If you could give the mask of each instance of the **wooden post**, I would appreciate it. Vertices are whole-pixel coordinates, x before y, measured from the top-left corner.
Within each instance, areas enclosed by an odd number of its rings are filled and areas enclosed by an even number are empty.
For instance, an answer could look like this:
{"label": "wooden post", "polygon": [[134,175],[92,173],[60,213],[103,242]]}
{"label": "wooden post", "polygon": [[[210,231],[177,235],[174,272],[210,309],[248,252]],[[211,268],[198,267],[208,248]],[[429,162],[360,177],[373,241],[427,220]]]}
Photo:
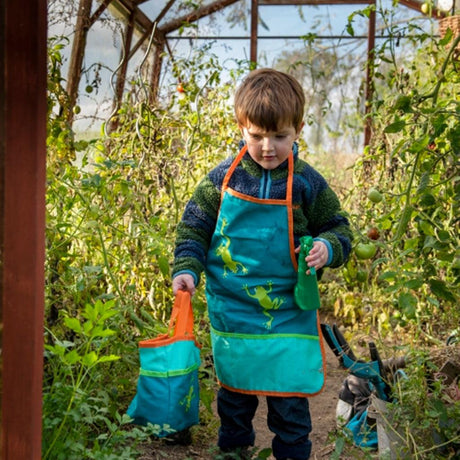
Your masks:
{"label": "wooden post", "polygon": [[368,55],[366,67],[366,89],[365,112],[364,143],[365,146],[369,145],[372,132],[372,120],[370,114],[373,95],[373,75],[374,71],[375,49],[376,13],[374,9],[370,12],[369,19],[368,44]]}
{"label": "wooden post", "polygon": [[2,460],[37,460],[41,458],[41,450],[43,351],[45,219],[46,145],[46,122],[47,112],[46,89],[47,67],[46,43],[47,27],[47,0],[30,0],[26,2],[0,1],[0,63],[2,76],[0,90],[0,190],[0,238],[1,312],[3,324],[2,345],[1,454]]}
{"label": "wooden post", "polygon": [[[85,51],[87,35],[91,22],[91,14],[92,0],[80,0],[75,29],[75,33],[73,41],[67,79],[67,92],[69,96],[69,103],[71,108],[75,105],[78,94],[78,89],[81,77],[83,60]],[[73,112],[71,109],[69,112],[70,121],[73,121]]]}
{"label": "wooden post", "polygon": [[157,32],[157,40],[155,44],[152,72],[151,75],[151,80],[150,103],[153,104],[156,102],[158,94],[159,88],[161,71],[162,67],[163,58],[163,54],[165,50],[166,43],[166,39],[163,33]]}
{"label": "wooden post", "polygon": [[127,71],[128,66],[134,28],[133,21],[133,14],[131,14],[126,25],[124,38],[124,42],[123,46],[124,50],[121,55],[121,65],[117,73],[116,85],[115,90],[115,106],[119,107],[122,101]]}
{"label": "wooden post", "polygon": [[250,59],[251,63],[255,66],[257,63],[257,52],[258,30],[258,0],[251,0],[251,24],[250,47]]}

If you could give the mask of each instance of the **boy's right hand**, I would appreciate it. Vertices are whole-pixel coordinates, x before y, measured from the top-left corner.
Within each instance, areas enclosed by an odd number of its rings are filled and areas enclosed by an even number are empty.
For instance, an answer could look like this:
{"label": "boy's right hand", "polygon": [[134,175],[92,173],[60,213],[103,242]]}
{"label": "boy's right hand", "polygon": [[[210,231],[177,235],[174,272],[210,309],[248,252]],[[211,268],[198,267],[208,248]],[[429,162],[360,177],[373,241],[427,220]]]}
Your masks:
{"label": "boy's right hand", "polygon": [[180,289],[189,292],[192,297],[195,293],[195,282],[193,276],[189,274],[180,274],[173,278],[172,285],[174,297]]}

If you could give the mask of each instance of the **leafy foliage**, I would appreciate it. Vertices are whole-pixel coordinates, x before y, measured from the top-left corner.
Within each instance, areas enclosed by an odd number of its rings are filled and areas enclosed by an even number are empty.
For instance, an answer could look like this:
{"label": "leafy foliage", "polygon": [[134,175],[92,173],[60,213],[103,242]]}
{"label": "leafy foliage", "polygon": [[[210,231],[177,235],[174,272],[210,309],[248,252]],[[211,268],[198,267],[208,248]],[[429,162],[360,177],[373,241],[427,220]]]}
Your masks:
{"label": "leafy foliage", "polygon": [[[220,85],[219,68],[204,50],[198,50],[197,59],[177,62],[175,70],[185,86],[184,93],[173,93],[165,106],[149,103],[149,91],[142,81],[134,82],[124,102],[98,139],[77,141],[67,119],[70,108],[62,85],[60,53],[64,44],[52,40],[50,44],[49,67],[48,184],[47,195],[46,342],[43,449],[45,458],[112,458],[134,458],[135,442],[145,438],[146,432],[128,427],[129,419],[123,414],[135,390],[137,375],[137,341],[165,331],[172,301],[170,274],[175,228],[185,203],[198,179],[236,142],[232,135],[233,114],[225,102],[230,96],[231,83]],[[205,357],[201,374],[203,407],[210,411],[213,398],[214,374],[206,356],[210,353],[209,339],[200,326],[199,331]],[[200,291],[193,300],[197,317],[205,318],[204,294]]]}
{"label": "leafy foliage", "polygon": [[455,347],[451,346],[437,348],[436,352],[410,352],[409,365],[406,371],[410,378],[401,378],[394,384],[395,402],[389,404],[386,422],[388,430],[392,432],[392,437],[397,440],[397,449],[400,456],[427,459],[444,459],[457,458],[460,452],[460,435],[458,424],[460,417],[460,401],[458,397],[458,385],[453,381],[447,381],[447,375],[442,373],[442,365],[450,356],[458,360],[460,355],[455,356]]}
{"label": "leafy foliage", "polygon": [[[428,336],[447,332],[460,320],[457,306],[459,273],[458,202],[459,192],[458,159],[460,144],[458,127],[460,110],[458,61],[454,58],[454,50],[460,39],[452,40],[452,34],[438,41],[410,24],[402,26],[393,26],[388,31],[389,39],[376,49],[372,72],[375,77],[375,95],[367,116],[372,120],[373,134],[372,140],[355,167],[355,186],[351,192],[353,199],[353,220],[358,237],[355,244],[367,243],[378,247],[377,256],[367,262],[352,257],[346,269],[347,282],[353,283],[362,269],[367,275],[363,289],[377,291],[390,299],[380,310],[375,309],[372,315],[382,330],[388,331],[394,326],[416,325],[418,332]],[[396,41],[399,36],[409,36],[420,46],[415,54],[406,56],[395,53]],[[368,193],[370,188],[377,189],[381,196],[377,201]]]}

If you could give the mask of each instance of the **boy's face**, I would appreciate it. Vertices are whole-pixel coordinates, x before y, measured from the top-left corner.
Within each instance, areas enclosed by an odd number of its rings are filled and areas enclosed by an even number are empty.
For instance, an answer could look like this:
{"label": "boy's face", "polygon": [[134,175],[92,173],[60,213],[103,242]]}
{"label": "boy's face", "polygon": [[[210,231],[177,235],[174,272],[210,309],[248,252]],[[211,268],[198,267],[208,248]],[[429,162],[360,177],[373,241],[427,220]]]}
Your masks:
{"label": "boy's face", "polygon": [[247,144],[248,148],[248,152],[252,159],[264,169],[271,170],[277,167],[287,159],[292,149],[292,144],[298,138],[299,134],[292,125],[283,126],[276,131],[268,131],[253,124],[248,121],[247,126],[240,126],[243,137]]}

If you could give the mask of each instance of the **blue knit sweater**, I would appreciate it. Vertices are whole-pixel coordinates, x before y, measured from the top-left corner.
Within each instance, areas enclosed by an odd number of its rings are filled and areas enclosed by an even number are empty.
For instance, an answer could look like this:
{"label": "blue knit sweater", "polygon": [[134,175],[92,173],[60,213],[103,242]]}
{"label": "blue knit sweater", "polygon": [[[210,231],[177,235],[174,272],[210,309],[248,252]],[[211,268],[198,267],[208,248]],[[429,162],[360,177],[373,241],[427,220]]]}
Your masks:
{"label": "blue knit sweater", "polygon": [[[294,239],[297,248],[301,236],[309,235],[326,243],[329,250],[328,267],[338,267],[345,262],[351,250],[352,233],[347,219],[343,214],[338,198],[322,176],[313,168],[304,161],[298,158],[297,144],[295,142],[293,147],[294,159],[293,197]],[[177,228],[176,246],[174,256],[173,277],[180,273],[188,273],[194,276],[197,285],[206,264],[206,257],[212,236],[214,232],[220,203],[223,180],[235,157],[230,157],[222,162],[215,168],[200,182],[191,199],[187,204],[181,220]],[[287,160],[273,170],[265,170],[246,153],[232,175],[228,185],[235,190],[252,197],[271,199],[286,199],[286,180],[288,172]]]}

